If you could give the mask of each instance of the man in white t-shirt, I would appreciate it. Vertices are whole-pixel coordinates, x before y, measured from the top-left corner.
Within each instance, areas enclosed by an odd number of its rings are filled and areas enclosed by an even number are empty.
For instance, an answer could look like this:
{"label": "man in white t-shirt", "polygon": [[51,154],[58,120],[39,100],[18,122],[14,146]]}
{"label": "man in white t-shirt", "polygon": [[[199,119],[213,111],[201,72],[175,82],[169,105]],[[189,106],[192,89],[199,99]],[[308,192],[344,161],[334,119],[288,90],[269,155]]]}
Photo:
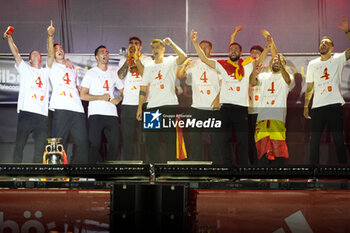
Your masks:
{"label": "man in white t-shirt", "polygon": [[[345,103],[340,91],[342,70],[350,58],[350,48],[346,49],[343,53],[337,53],[332,56],[332,52],[334,48],[333,41],[327,37],[323,37],[319,46],[320,57],[309,62],[307,70],[306,79],[307,85],[305,94],[304,113],[304,117],[308,119],[312,119],[311,124],[310,155],[310,163],[313,165],[319,164],[319,146],[322,133],[326,125],[328,124],[331,131],[336,148],[339,163],[346,164],[347,158],[346,149],[344,143],[343,129],[342,106]],[[350,34],[348,22],[344,15],[341,19],[341,25],[339,26],[345,33]],[[313,94],[313,100],[311,110],[311,117],[310,117],[308,107]]]}
{"label": "man in white t-shirt", "polygon": [[65,58],[65,52],[60,44],[53,44],[54,50],[55,60],[53,63],[50,75],[50,79],[52,91],[49,108],[53,112],[52,131],[52,137],[57,138],[62,138],[62,144],[66,145],[69,135],[71,135],[74,143],[73,154],[69,163],[78,163],[80,164],[88,162],[88,142],[86,124],[86,117],[82,103],[80,98],[77,72],[74,66],[66,66],[67,61]]}
{"label": "man in white t-shirt", "polygon": [[[140,89],[139,98],[139,103],[136,117],[140,122],[142,119],[142,106],[146,99],[146,95],[148,94],[148,98],[147,111],[155,111],[159,110],[160,113],[168,115],[175,115],[175,108],[178,104],[178,100],[175,91],[176,72],[178,65],[181,65],[187,58],[185,53],[169,38],[165,38],[164,40],[156,39],[152,40],[151,43],[152,53],[154,57],[154,61],[150,62],[144,67],[143,78]],[[176,151],[175,130],[169,130],[169,132],[165,132],[160,129],[159,131],[151,132],[145,132],[146,140],[146,144],[149,161],[150,163],[162,161],[160,154],[160,147],[158,141],[159,136],[163,137],[166,143],[166,160],[175,160]],[[165,48],[164,44],[170,46],[178,56],[176,57],[170,56],[168,57],[164,57]]]}
{"label": "man in white t-shirt", "polygon": [[102,141],[103,133],[105,136],[109,146],[106,160],[112,161],[117,159],[115,158],[119,152],[119,132],[118,134],[119,127],[118,114],[116,105],[123,99],[120,97],[114,97],[113,93],[116,87],[122,92],[123,84],[121,80],[117,76],[116,71],[108,68],[109,58],[109,52],[105,46],[102,45],[95,49],[95,57],[97,61],[97,66],[92,68],[87,71],[82,81],[80,95],[82,100],[89,101],[88,111],[89,123],[89,140],[90,144],[89,153],[89,163],[94,164],[98,161],[99,153]]}
{"label": "man in white t-shirt", "polygon": [[[219,134],[221,146],[221,151],[223,164],[232,164],[232,160],[230,150],[230,145],[229,143],[232,137],[231,127],[234,127],[238,144],[238,163],[241,165],[248,165],[248,111],[249,101],[248,97],[249,77],[253,69],[252,57],[244,60],[240,59],[241,53],[241,45],[235,42],[229,45],[229,60],[216,60],[207,58],[204,53],[198,53],[200,50],[199,45],[197,41],[198,37],[197,33],[192,30],[191,37],[196,50],[201,60],[210,67],[218,70],[219,64],[224,68],[226,72],[219,72],[223,75],[221,87],[219,101],[221,105],[220,113],[223,124],[222,128],[223,132]],[[268,52],[267,48],[264,49],[264,55]]]}
{"label": "man in white t-shirt", "polygon": [[[248,118],[248,136],[249,156],[250,164],[255,164],[258,160],[257,152],[254,137],[257,118],[257,110],[258,104],[260,100],[260,85],[253,85],[249,84],[249,88],[248,93],[249,97]],[[250,57],[255,60],[259,60],[260,63],[257,68],[257,72],[269,72],[269,67],[262,64],[265,60],[268,54],[267,53],[263,54],[266,57],[261,57],[264,49],[259,45],[253,45],[250,49]],[[271,56],[274,57],[277,55],[277,49],[275,44],[270,34],[267,30],[263,29],[259,32],[269,41],[270,41],[268,46],[271,50]],[[243,29],[243,25],[237,25],[231,35],[230,40],[230,44],[234,43],[235,39],[239,32]]]}
{"label": "man in white t-shirt", "polygon": [[285,67],[286,63],[285,57],[279,54],[271,59],[270,66],[271,72],[265,72],[258,74],[257,70],[257,66],[255,66],[251,75],[250,76],[250,82],[252,85],[256,85],[260,87],[260,97],[259,106],[257,109],[258,114],[255,135],[256,144],[258,155],[258,164],[263,165],[273,164],[280,165],[284,165],[285,159],[289,159],[288,149],[285,141],[286,137],[285,132],[286,132],[285,123],[287,108],[287,98],[293,78],[287,71]]}
{"label": "man in white t-shirt", "polygon": [[[45,148],[45,143],[47,135],[49,87],[49,68],[41,68],[42,59],[40,53],[36,50],[31,51],[29,55],[29,61],[30,65],[23,61],[22,57],[21,57],[11,35],[4,33],[4,38],[7,38],[9,46],[15,60],[15,67],[20,75],[20,86],[17,109],[18,116],[16,138],[16,143],[13,156],[13,163],[22,163],[23,157],[23,151],[28,138],[31,133],[34,140],[34,150],[33,163],[42,163],[42,158]],[[51,24],[48,28],[48,44],[53,43],[52,37],[53,37],[54,30],[51,20]],[[53,50],[49,49],[48,54],[47,63],[52,65],[53,57]]]}
{"label": "man in white t-shirt", "polygon": [[[183,66],[178,68],[177,74],[177,78],[188,78],[192,80],[192,104],[189,113],[194,119],[206,121],[211,118],[218,120],[220,118],[218,109],[220,109],[219,98],[221,77],[217,69],[211,68],[200,60],[194,60],[188,59],[184,62]],[[191,151],[189,160],[199,161],[203,160],[202,149],[203,151],[203,143],[202,139],[203,133],[207,131],[209,133],[211,142],[210,147],[210,158],[214,164],[222,164],[220,150],[218,140],[219,138],[213,129],[194,129],[190,131]],[[199,43],[200,48],[207,58],[211,58],[212,44],[210,41],[204,40]],[[218,68],[221,68],[221,72],[226,72],[219,64]]]}
{"label": "man in white t-shirt", "polygon": [[139,102],[140,85],[142,81],[142,76],[144,67],[148,62],[152,61],[152,58],[141,53],[142,46],[142,42],[140,38],[135,36],[129,38],[128,55],[125,59],[120,60],[120,64],[123,64],[121,68],[118,71],[118,77],[124,81],[123,101],[121,107],[121,118],[122,140],[123,144],[122,149],[122,160],[135,160],[134,149],[134,139],[136,132],[141,127],[135,116],[136,115]]}

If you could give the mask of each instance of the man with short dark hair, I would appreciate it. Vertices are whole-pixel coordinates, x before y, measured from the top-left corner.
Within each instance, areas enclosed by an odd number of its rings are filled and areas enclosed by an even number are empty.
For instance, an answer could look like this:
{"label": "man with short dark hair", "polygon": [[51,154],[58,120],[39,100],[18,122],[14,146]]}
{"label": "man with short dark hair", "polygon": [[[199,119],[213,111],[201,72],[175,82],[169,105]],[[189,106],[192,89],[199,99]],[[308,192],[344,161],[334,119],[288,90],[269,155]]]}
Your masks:
{"label": "man with short dark hair", "polygon": [[103,135],[104,134],[107,140],[109,146],[106,160],[110,161],[115,160],[119,150],[119,141],[118,132],[119,128],[118,115],[116,105],[123,99],[120,97],[114,97],[114,89],[117,88],[122,92],[123,85],[122,81],[117,76],[116,72],[108,68],[109,58],[109,52],[105,46],[102,45],[95,49],[95,57],[97,61],[97,66],[92,68],[87,71],[82,81],[80,95],[82,100],[89,101],[88,113],[89,121],[89,140],[90,144],[89,153],[89,163],[93,164],[97,163]]}
{"label": "man with short dark hair", "polygon": [[[248,93],[249,97],[248,118],[248,144],[249,150],[248,154],[249,156],[250,164],[255,164],[258,160],[258,156],[254,138],[255,132],[256,123],[258,115],[257,112],[257,107],[260,100],[260,85],[255,85],[249,84],[249,88]],[[259,62],[259,64],[256,64],[258,69],[255,71],[259,73],[264,72],[269,72],[269,67],[262,64],[265,60],[268,54],[264,53],[262,58],[261,56],[264,50],[260,45],[253,45],[250,49],[250,57]],[[270,41],[271,45],[268,47],[271,51],[271,56],[274,57],[277,55],[277,49],[273,40],[270,34],[267,30],[263,29],[260,32],[266,39]],[[231,35],[230,44],[234,42],[237,35],[243,29],[243,25],[237,25]]]}
{"label": "man with short dark hair", "polygon": [[256,127],[255,136],[258,159],[257,163],[261,165],[268,165],[272,164],[279,165],[284,165],[285,161],[289,156],[287,145],[285,141],[286,137],[286,130],[285,125],[287,110],[287,98],[293,78],[286,69],[286,61],[283,55],[278,54],[270,61],[270,68],[271,72],[267,72],[257,73],[258,66],[254,66],[253,71],[250,76],[250,83],[260,87],[260,97]]}
{"label": "man with short dark hair", "polygon": [[[204,53],[200,53],[200,59],[211,68],[216,69],[220,65],[227,71],[224,73],[220,92],[221,118],[223,121],[223,127],[224,131],[220,137],[222,137],[220,141],[222,145],[223,164],[232,164],[229,141],[231,140],[232,135],[231,127],[234,127],[238,144],[238,160],[240,165],[248,165],[248,118],[247,120],[249,101],[248,96],[249,80],[249,76],[253,69],[253,59],[245,59],[247,60],[240,59],[242,48],[239,43],[234,42],[229,45],[229,60],[216,60],[207,58]],[[197,41],[198,37],[197,33],[192,30],[191,34],[191,38],[197,52],[199,51],[199,45]],[[269,51],[265,48],[264,52],[265,54]]]}
{"label": "man with short dark hair", "polygon": [[67,61],[65,58],[65,52],[60,44],[54,44],[54,54],[55,60],[53,63],[50,78],[52,90],[52,94],[50,100],[49,109],[53,111],[52,136],[56,138],[62,138],[62,144],[66,145],[69,135],[71,134],[74,144],[74,152],[69,163],[87,163],[88,155],[88,142],[86,124],[86,117],[82,103],[80,98],[77,75],[77,72],[74,66],[67,66]]}
{"label": "man with short dark hair", "polygon": [[[311,120],[310,158],[310,162],[313,166],[319,164],[319,146],[322,133],[326,125],[328,124],[331,131],[336,148],[339,163],[346,164],[347,160],[346,147],[345,149],[343,130],[342,105],[345,103],[340,91],[341,77],[341,73],[344,67],[350,58],[350,48],[346,49],[343,53],[336,53],[332,55],[334,44],[332,40],[328,37],[323,37],[319,45],[320,57],[309,62],[306,77],[307,88],[306,86],[304,109],[304,117]],[[341,20],[341,25],[337,26],[346,33],[350,40],[350,31],[348,21],[346,17],[342,15]],[[312,96],[314,95],[311,110],[311,117],[310,117],[308,108]]]}
{"label": "man with short dark hair", "polygon": [[[40,53],[36,50],[31,51],[29,55],[29,61],[30,65],[24,62],[13,40],[12,35],[4,34],[4,38],[7,38],[9,46],[15,60],[15,67],[20,75],[20,87],[18,99],[17,111],[18,115],[16,137],[16,142],[13,157],[13,163],[22,163],[23,159],[23,151],[28,138],[31,133],[34,140],[34,148],[33,163],[42,163],[42,157],[44,152],[46,139],[47,135],[49,87],[49,69],[41,67],[42,58]],[[53,49],[51,49],[50,44],[53,45],[53,38],[54,28],[51,20],[51,25],[47,28],[48,34],[48,52],[47,67],[51,67],[53,60]]]}
{"label": "man with short dark hair", "polygon": [[122,140],[123,145],[122,148],[122,160],[135,160],[134,149],[134,139],[136,132],[140,125],[135,116],[136,115],[139,102],[139,97],[140,87],[142,80],[142,76],[144,67],[148,62],[152,61],[152,58],[141,53],[142,45],[142,40],[138,37],[134,36],[129,38],[128,53],[125,61],[121,60],[120,63],[124,65],[118,70],[118,77],[124,81],[124,90],[123,92],[124,96],[123,101],[121,107],[121,118]]}

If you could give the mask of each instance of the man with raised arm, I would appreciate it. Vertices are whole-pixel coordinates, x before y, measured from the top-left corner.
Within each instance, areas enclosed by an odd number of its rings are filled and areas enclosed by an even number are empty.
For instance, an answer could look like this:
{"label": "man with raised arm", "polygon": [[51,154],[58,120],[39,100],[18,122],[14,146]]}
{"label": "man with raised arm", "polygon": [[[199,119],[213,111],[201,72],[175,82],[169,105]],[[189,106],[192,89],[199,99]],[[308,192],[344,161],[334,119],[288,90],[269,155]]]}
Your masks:
{"label": "man with raised arm", "polygon": [[[142,84],[141,83],[139,98],[139,103],[136,117],[139,121],[142,120],[142,106],[149,91],[148,100],[147,111],[149,111],[171,115],[175,115],[175,106],[178,105],[178,100],[175,91],[176,72],[178,65],[181,65],[187,58],[185,53],[169,38],[165,38],[164,40],[154,39],[151,42],[152,53],[155,60],[147,64],[144,69]],[[174,160],[176,151],[175,136],[175,129],[168,132],[145,132],[147,152],[149,158],[149,162],[157,162],[161,161],[159,144],[157,142],[158,136],[162,136],[166,143],[166,160]],[[165,48],[164,44],[171,47],[177,55],[177,57],[170,56],[168,57],[164,57]],[[146,89],[149,84],[149,90]],[[157,117],[156,113],[153,117]]]}
{"label": "man with raised arm", "polygon": [[141,53],[142,47],[142,40],[138,37],[134,36],[129,38],[128,55],[124,62],[122,59],[119,63],[124,65],[118,70],[118,77],[124,81],[123,101],[121,107],[121,118],[122,140],[123,144],[122,149],[122,160],[135,160],[134,151],[134,140],[135,134],[140,125],[135,117],[139,103],[139,99],[140,85],[142,81],[142,76],[144,67],[148,62],[152,61],[152,58]]}
{"label": "man with raised arm", "polygon": [[[17,123],[16,142],[13,157],[13,163],[22,163],[23,159],[23,151],[28,138],[31,132],[34,140],[34,148],[33,163],[42,163],[42,158],[45,147],[47,134],[48,114],[49,84],[49,69],[41,67],[42,58],[40,53],[36,50],[31,51],[29,55],[29,64],[24,62],[15,44],[11,35],[4,33],[4,38],[7,38],[9,46],[15,60],[15,67],[20,75],[20,86],[17,109],[18,117]],[[51,20],[51,25],[47,28],[48,34],[48,51],[47,66],[51,67],[53,60],[53,49],[49,46],[53,44],[52,37],[54,32],[54,28]]]}
{"label": "man with raised arm", "polygon": [[109,58],[109,52],[105,46],[101,45],[94,52],[97,62],[97,66],[87,71],[82,81],[80,95],[82,100],[89,101],[88,113],[89,121],[89,140],[90,144],[89,153],[89,163],[94,164],[98,161],[98,157],[103,135],[104,134],[108,143],[108,151],[106,160],[110,161],[115,160],[119,150],[119,141],[118,132],[119,128],[118,115],[116,105],[123,99],[120,97],[114,97],[113,93],[115,88],[118,88],[122,93],[123,84],[121,80],[117,77],[117,73],[115,71],[108,68]]}
{"label": "man with raised arm", "polygon": [[[333,140],[336,146],[337,157],[340,164],[346,164],[347,160],[346,148],[344,144],[342,106],[345,102],[341,94],[340,88],[342,71],[347,62],[350,58],[350,48],[346,49],[343,53],[336,53],[332,56],[332,52],[334,48],[334,42],[328,37],[323,37],[319,45],[320,57],[309,62],[306,77],[307,88],[306,86],[304,109],[304,117],[311,120],[310,158],[310,163],[313,165],[319,164],[319,146],[322,133],[326,125],[328,124],[333,136]],[[345,16],[341,16],[341,23],[338,27],[345,32],[350,40],[350,36],[348,20]],[[312,95],[313,98],[310,117],[308,108]]]}
{"label": "man with raised arm", "polygon": [[[195,60],[187,59],[183,65],[184,66],[179,67],[177,73],[177,78],[188,78],[192,80],[192,104],[189,112],[192,118],[199,119],[204,121],[211,118],[216,119],[220,119],[219,112],[220,107],[219,98],[221,78],[219,72],[215,69],[211,68],[200,60]],[[202,134],[207,131],[209,132],[211,142],[210,149],[210,158],[214,164],[222,164],[222,156],[220,153],[220,143],[217,141],[220,139],[213,130],[195,129],[190,131],[191,149],[190,160],[199,161],[203,160],[202,151],[203,149]],[[199,43],[200,48],[207,58],[211,58],[212,48],[212,42],[204,40]],[[225,73],[225,71],[220,64],[218,67],[221,73]]]}
{"label": "man with raised arm", "polygon": [[[235,42],[229,45],[229,60],[216,60],[207,58],[203,52],[201,52],[197,39],[198,38],[197,34],[192,29],[191,38],[201,60],[210,67],[214,69],[217,69],[219,63],[224,68],[226,72],[223,78],[220,92],[221,118],[223,121],[223,127],[225,131],[222,135],[220,141],[222,143],[223,157],[224,164],[231,164],[232,162],[229,142],[232,136],[231,127],[234,127],[238,144],[238,161],[240,165],[248,165],[248,118],[247,120],[249,101],[248,96],[249,80],[249,76],[253,69],[253,59],[245,59],[247,60],[240,59],[241,53],[241,46]],[[268,52],[268,49],[266,47],[264,51],[265,57]]]}
{"label": "man with raised arm", "polygon": [[74,143],[74,150],[70,163],[88,163],[88,142],[86,124],[86,117],[79,93],[77,70],[72,66],[67,66],[67,61],[65,58],[65,53],[61,45],[57,44],[51,45],[54,49],[54,56],[55,60],[52,65],[50,76],[50,80],[52,89],[52,93],[49,106],[49,109],[53,111],[52,134],[53,138],[62,138],[62,144],[66,145],[69,135],[71,135]]}
{"label": "man with raised arm", "polygon": [[[255,164],[258,158],[256,149],[254,136],[255,134],[255,129],[258,113],[257,115],[257,110],[258,104],[260,100],[260,85],[253,85],[249,84],[249,88],[248,93],[249,97],[248,118],[248,137],[249,155],[250,163]],[[259,60],[259,64],[256,64],[257,67],[256,72],[269,72],[269,66],[264,66],[262,64],[265,60],[268,54],[264,53],[264,57],[260,58],[261,54],[262,54],[264,49],[259,45],[253,45],[250,49],[250,57],[255,60]],[[259,32],[268,40],[271,41],[269,47],[271,51],[271,56],[274,57],[277,55],[277,49],[275,44],[270,34],[267,30],[263,29]],[[234,30],[230,38],[230,44],[234,43],[237,35],[243,29],[243,25],[238,25]]]}
{"label": "man with raised arm", "polygon": [[286,63],[284,56],[277,54],[270,62],[270,72],[257,73],[258,68],[256,64],[250,77],[250,82],[252,85],[256,85],[260,87],[260,97],[259,106],[257,110],[258,114],[255,135],[256,145],[258,156],[258,164],[263,165],[276,164],[282,166],[289,157],[288,149],[285,140],[286,136],[285,134],[286,130],[285,126],[287,107],[287,98],[293,78],[287,71],[285,67]]}

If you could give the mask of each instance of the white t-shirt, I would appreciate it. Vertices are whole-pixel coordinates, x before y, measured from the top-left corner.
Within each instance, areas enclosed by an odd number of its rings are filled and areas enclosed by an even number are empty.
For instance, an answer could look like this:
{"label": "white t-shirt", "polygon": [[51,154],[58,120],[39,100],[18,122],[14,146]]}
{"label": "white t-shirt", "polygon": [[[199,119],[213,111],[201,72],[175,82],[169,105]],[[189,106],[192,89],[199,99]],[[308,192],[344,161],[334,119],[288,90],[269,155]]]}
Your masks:
{"label": "white t-shirt", "polygon": [[18,67],[15,63],[15,67],[20,75],[20,88],[18,98],[17,112],[21,111],[25,111],[34,113],[46,116],[48,116],[48,110],[49,88],[49,81],[50,69],[46,68],[42,68],[38,69],[31,66],[22,60]]}
{"label": "white t-shirt", "polygon": [[249,77],[253,69],[253,62],[251,62],[244,66],[244,74],[243,78],[239,81],[235,76],[234,74],[230,75],[228,75],[226,71],[226,73],[223,77],[220,95],[220,103],[223,104],[232,104],[247,107],[249,106],[248,90],[249,88]]}
{"label": "white t-shirt", "polygon": [[249,88],[248,92],[249,100],[248,114],[256,114],[258,113],[257,110],[260,99],[260,86],[258,85],[252,86],[254,85],[249,84]]}
{"label": "white t-shirt", "polygon": [[321,61],[320,58],[315,59],[309,62],[307,70],[306,79],[306,83],[314,83],[314,96],[313,101],[312,108],[320,107],[332,104],[341,103],[342,105],[345,103],[340,91],[341,85],[341,77],[342,71],[347,62],[346,59],[345,53],[340,53],[334,54],[331,58],[326,61]]}
{"label": "white t-shirt", "polygon": [[72,69],[68,68],[64,65],[58,63],[54,61],[51,69],[50,78],[52,90],[52,95],[50,101],[49,109],[52,110],[58,109],[63,110],[67,110],[77,112],[84,113],[84,111],[79,94],[77,80],[78,82],[77,72],[75,68]]}
{"label": "white t-shirt", "polygon": [[[257,121],[266,120],[277,120],[285,122],[287,106],[287,98],[290,88],[293,85],[288,85],[283,78],[281,74],[274,74],[271,72],[265,72],[259,74],[257,78],[260,82],[260,98],[258,110],[258,114]],[[291,83],[295,80],[292,75],[290,75]]]}
{"label": "white t-shirt", "polygon": [[[116,71],[109,69],[106,72],[97,67],[93,67],[87,71],[82,81],[81,86],[89,89],[89,94],[94,95],[100,95],[109,94],[111,99],[115,98],[113,94],[115,87],[122,90],[123,84],[117,75]],[[116,106],[110,102],[101,100],[95,100],[89,101],[88,112],[88,116],[95,115],[118,116]]]}
{"label": "white t-shirt", "polygon": [[210,68],[209,66],[199,60],[194,60],[188,67],[186,71],[187,75],[187,78],[191,78],[192,82],[192,107],[195,108],[207,110],[212,110],[211,104],[219,92],[220,90],[220,81],[222,77],[218,70],[222,69],[221,71],[224,73],[223,67],[218,63],[216,64],[217,68],[215,69]]}
{"label": "white t-shirt", "polygon": [[[140,86],[142,82],[142,76],[135,73],[132,73],[128,70],[126,77],[122,80],[124,84],[124,90],[123,94],[124,96],[122,104],[125,105],[138,105],[139,103],[139,96]],[[141,63],[145,66],[147,64],[152,61],[152,58],[148,56],[143,55],[140,59]],[[120,61],[120,64],[124,64],[125,60],[125,58]]]}
{"label": "white t-shirt", "polygon": [[169,56],[171,57],[165,57],[162,63],[158,64],[153,61],[147,64],[144,70],[143,79],[141,85],[146,86],[150,85],[148,95],[148,103],[147,108],[151,108],[163,106],[168,105],[178,105],[178,100],[175,91],[176,71],[178,66],[176,61],[177,57]]}

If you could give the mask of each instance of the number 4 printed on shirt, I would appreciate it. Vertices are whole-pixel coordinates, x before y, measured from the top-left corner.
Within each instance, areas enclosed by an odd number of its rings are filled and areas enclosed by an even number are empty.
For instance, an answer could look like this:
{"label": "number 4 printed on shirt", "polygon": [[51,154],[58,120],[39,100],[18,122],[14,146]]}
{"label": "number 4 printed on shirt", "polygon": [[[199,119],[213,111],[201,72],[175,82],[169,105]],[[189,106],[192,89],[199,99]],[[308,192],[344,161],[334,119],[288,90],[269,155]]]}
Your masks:
{"label": "number 4 printed on shirt", "polygon": [[41,80],[41,77],[38,77],[35,81],[35,83],[39,86],[37,87],[41,88],[43,84]]}
{"label": "number 4 printed on shirt", "polygon": [[200,78],[200,80],[204,81],[203,82],[203,83],[207,83],[208,78],[207,80],[206,75],[206,71],[204,72],[203,73]]}
{"label": "number 4 printed on shirt", "polygon": [[325,74],[319,78],[322,78],[320,79],[325,78],[325,80],[331,79],[329,78],[330,74],[328,74],[328,70],[329,69],[325,68],[323,73]]}
{"label": "number 4 printed on shirt", "polygon": [[272,87],[267,90],[271,92],[271,94],[273,94],[275,90],[274,87],[274,82],[272,82],[271,86]]}
{"label": "number 4 printed on shirt", "polygon": [[66,73],[63,78],[63,80],[67,83],[65,84],[70,85],[71,79],[70,81],[68,73]]}
{"label": "number 4 printed on shirt", "polygon": [[109,86],[108,81],[107,79],[104,83],[103,88],[107,89],[105,90],[108,91],[109,91]]}

